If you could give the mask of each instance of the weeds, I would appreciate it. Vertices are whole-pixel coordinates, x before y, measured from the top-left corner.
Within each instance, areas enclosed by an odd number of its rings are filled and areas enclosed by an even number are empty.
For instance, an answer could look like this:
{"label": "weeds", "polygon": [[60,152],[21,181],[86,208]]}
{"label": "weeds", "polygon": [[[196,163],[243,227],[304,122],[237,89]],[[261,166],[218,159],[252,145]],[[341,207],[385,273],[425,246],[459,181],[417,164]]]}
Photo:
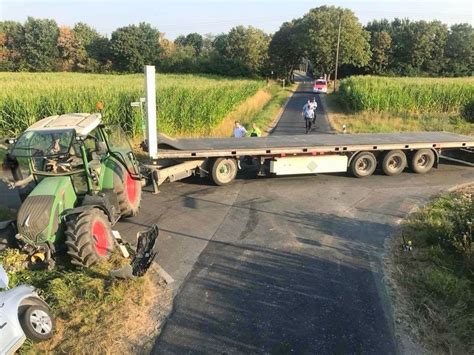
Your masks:
{"label": "weeds", "polygon": [[467,242],[465,237],[466,230],[471,233],[470,226],[474,220],[474,210],[472,200],[473,186],[464,191],[442,196],[425,208],[411,216],[404,225],[403,232],[405,238],[412,241],[414,249],[409,253],[398,250],[393,254],[394,262],[393,274],[395,285],[402,297],[396,298],[396,309],[403,312],[410,329],[419,339],[424,344],[434,353],[472,353],[474,346],[474,265],[471,254],[472,238]]}
{"label": "weeds", "polygon": [[0,260],[10,276],[10,287],[25,283],[34,286],[53,310],[58,325],[56,334],[50,341],[38,344],[27,342],[22,348],[22,353],[36,353],[40,351],[52,351],[62,353],[126,353],[131,351],[130,343],[139,343],[154,333],[157,323],[153,318],[153,308],[158,297],[164,293],[163,288],[158,284],[159,280],[153,280],[151,274],[134,280],[114,280],[109,277],[109,270],[129,261],[115,254],[110,261],[104,262],[90,269],[77,269],[61,263],[53,270],[30,270],[26,268],[26,256],[17,250],[8,249],[0,255]]}

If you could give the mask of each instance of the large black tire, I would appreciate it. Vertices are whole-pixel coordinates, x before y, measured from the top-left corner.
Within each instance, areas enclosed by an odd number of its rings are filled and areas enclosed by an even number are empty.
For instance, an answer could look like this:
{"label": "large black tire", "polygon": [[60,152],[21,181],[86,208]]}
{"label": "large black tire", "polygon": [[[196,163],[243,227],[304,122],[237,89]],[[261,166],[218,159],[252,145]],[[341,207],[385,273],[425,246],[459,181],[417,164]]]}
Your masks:
{"label": "large black tire", "polygon": [[71,263],[78,266],[89,267],[95,264],[101,260],[105,260],[109,258],[114,248],[114,241],[110,221],[103,211],[97,208],[92,208],[74,217],[70,218],[66,223],[66,238],[67,252],[71,259]]}
{"label": "large black tire", "polygon": [[217,185],[222,186],[227,185],[234,181],[235,177],[236,177],[238,168],[236,160],[232,158],[218,158],[213,161],[211,175],[213,182]]}
{"label": "large black tire", "polygon": [[401,174],[407,165],[407,159],[405,153],[401,150],[392,150],[385,155],[381,164],[382,166],[382,170],[385,174],[389,176],[393,176]]}
{"label": "large black tire", "polygon": [[116,195],[120,210],[121,217],[129,217],[137,215],[139,211],[141,200],[142,191],[142,187],[141,180],[136,180],[132,178],[130,174],[125,168],[120,165],[118,165],[120,168],[120,173],[114,172],[114,191]]}
{"label": "large black tire", "polygon": [[410,163],[412,171],[416,173],[423,174],[429,172],[433,166],[435,162],[435,156],[434,152],[430,149],[420,149],[414,153],[411,159]]}
{"label": "large black tire", "polygon": [[353,175],[358,178],[367,177],[373,174],[377,166],[377,161],[373,153],[369,152],[361,152],[356,155],[352,160],[350,164],[350,170]]}
{"label": "large black tire", "polygon": [[19,315],[19,320],[23,330],[27,338],[35,342],[38,342],[50,339],[53,336],[55,328],[55,322],[50,310],[46,307],[41,305],[31,305],[26,308],[23,313]]}

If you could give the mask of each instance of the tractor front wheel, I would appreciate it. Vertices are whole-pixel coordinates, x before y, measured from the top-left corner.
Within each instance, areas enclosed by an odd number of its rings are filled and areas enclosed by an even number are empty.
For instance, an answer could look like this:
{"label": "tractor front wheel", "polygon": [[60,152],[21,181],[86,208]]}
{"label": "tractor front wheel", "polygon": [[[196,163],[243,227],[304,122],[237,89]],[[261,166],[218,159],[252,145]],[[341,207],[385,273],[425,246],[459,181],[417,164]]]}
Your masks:
{"label": "tractor front wheel", "polygon": [[108,259],[114,247],[114,243],[110,221],[103,211],[97,208],[93,208],[69,219],[66,223],[66,244],[68,248],[67,252],[71,259],[71,263],[78,266],[90,267],[101,260]]}

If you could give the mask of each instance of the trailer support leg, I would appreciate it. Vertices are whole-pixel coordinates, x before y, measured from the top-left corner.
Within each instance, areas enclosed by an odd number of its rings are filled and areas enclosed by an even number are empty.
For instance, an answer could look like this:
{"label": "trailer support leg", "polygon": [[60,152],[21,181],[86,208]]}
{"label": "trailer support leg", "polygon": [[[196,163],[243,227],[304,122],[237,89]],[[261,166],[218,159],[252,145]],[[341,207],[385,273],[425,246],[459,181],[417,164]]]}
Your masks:
{"label": "trailer support leg", "polygon": [[152,170],[151,174],[151,178],[153,186],[153,194],[157,194],[160,192],[159,187],[159,174],[158,170]]}

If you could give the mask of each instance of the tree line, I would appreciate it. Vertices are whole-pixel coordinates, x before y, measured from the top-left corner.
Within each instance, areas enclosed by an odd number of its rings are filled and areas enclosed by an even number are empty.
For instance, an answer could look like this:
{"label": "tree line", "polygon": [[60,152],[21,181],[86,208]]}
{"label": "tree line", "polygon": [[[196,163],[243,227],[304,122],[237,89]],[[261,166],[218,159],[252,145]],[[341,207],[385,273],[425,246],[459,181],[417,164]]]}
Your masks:
{"label": "tree line", "polygon": [[315,75],[331,75],[335,68],[335,57],[338,34],[340,27],[339,65],[343,74],[372,74],[421,76],[471,76],[474,71],[474,30],[470,24],[457,24],[449,27],[439,21],[411,21],[407,19],[375,20],[363,26],[351,10],[332,6],[323,6],[312,9],[304,16],[284,23],[272,36],[254,27],[237,26],[224,34],[203,36],[197,33],[182,35],[172,41],[150,24],[144,23],[117,28],[108,39],[86,23],[77,23],[73,27],[59,26],[54,20],[29,18],[23,24],[15,21],[0,21],[0,71],[142,72],[144,64],[155,64],[160,72],[205,73],[233,76],[254,76],[290,78],[294,69],[300,67],[303,60],[308,60]]}

